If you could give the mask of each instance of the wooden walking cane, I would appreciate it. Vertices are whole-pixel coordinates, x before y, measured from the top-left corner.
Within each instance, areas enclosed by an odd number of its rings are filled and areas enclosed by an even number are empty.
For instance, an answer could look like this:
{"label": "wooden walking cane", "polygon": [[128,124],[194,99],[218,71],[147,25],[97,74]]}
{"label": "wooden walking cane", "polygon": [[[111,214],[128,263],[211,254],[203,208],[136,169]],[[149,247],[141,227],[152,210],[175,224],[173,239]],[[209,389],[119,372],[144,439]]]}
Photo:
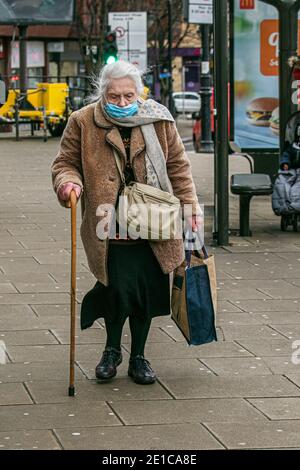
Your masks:
{"label": "wooden walking cane", "polygon": [[75,362],[75,338],[76,316],[76,211],[77,199],[76,194],[73,189],[70,194],[71,220],[71,294],[70,317],[70,377],[69,388],[68,393],[70,397],[75,395],[75,384],[74,386],[75,378],[74,370]]}

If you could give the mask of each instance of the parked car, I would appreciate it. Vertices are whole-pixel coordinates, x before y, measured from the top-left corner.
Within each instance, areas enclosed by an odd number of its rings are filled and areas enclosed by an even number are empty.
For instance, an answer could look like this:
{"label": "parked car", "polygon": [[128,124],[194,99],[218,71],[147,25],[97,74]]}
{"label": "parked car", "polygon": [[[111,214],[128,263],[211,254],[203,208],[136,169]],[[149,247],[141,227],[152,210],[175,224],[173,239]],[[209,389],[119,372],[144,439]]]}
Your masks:
{"label": "parked car", "polygon": [[195,92],[174,92],[173,95],[175,111],[178,114],[188,114],[199,113],[201,109],[201,98],[199,94]]}

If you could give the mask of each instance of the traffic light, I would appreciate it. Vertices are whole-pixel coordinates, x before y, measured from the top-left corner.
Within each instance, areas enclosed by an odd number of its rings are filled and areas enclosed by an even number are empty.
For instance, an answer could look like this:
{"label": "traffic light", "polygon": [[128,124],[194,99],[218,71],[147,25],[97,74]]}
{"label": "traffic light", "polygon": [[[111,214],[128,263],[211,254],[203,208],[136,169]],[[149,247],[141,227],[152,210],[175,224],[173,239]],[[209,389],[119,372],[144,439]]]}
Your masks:
{"label": "traffic light", "polygon": [[118,49],[116,39],[116,32],[107,32],[105,35],[104,39],[103,48],[103,60],[104,64],[110,64],[116,62],[118,59]]}

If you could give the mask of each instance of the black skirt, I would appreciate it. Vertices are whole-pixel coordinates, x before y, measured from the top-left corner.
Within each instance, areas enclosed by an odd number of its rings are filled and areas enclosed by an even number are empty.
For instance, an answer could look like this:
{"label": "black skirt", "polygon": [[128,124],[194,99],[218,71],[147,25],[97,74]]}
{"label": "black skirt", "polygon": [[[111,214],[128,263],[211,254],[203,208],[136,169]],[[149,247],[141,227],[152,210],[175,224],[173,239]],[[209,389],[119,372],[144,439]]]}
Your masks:
{"label": "black skirt", "polygon": [[107,322],[117,322],[132,315],[142,318],[150,318],[170,314],[170,297],[169,274],[164,274],[147,240],[136,243],[127,242],[117,243],[109,243],[108,254],[108,273],[109,283],[107,287],[97,281],[94,287],[83,298],[81,309],[81,329],[89,328],[98,319],[102,317]]}

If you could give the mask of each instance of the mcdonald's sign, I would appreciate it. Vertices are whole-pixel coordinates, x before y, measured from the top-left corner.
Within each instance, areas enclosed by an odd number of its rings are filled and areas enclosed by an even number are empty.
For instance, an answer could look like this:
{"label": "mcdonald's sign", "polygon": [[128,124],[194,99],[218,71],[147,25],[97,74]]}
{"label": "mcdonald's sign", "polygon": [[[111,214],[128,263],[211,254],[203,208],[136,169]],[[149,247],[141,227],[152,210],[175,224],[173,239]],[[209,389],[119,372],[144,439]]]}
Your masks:
{"label": "mcdonald's sign", "polygon": [[240,0],[240,9],[255,9],[255,0]]}

